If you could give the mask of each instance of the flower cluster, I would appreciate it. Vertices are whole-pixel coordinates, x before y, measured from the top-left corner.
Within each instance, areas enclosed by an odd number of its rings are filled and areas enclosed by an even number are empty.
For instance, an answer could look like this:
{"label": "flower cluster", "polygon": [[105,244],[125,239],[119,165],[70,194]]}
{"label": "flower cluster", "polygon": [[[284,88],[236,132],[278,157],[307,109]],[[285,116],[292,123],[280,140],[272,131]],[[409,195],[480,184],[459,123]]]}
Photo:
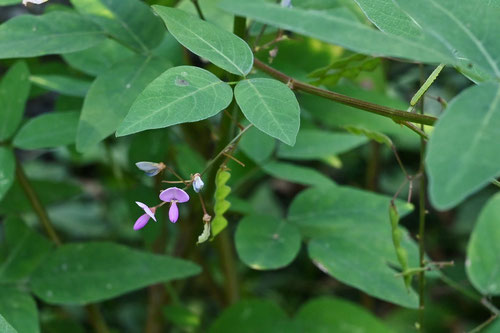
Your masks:
{"label": "flower cluster", "polygon": [[140,202],[136,202],[137,205],[144,210],[145,214],[144,214],[138,218],[134,225],[134,230],[138,230],[144,227],[148,223],[151,218],[156,222],[155,213],[156,209],[166,203],[170,203],[169,215],[169,219],[172,223],[176,223],[178,219],[179,215],[179,211],[176,203],[183,203],[189,201],[189,195],[183,190],[176,187],[172,187],[165,190],[160,193],[159,197],[162,202],[160,205],[154,207],[150,207]]}

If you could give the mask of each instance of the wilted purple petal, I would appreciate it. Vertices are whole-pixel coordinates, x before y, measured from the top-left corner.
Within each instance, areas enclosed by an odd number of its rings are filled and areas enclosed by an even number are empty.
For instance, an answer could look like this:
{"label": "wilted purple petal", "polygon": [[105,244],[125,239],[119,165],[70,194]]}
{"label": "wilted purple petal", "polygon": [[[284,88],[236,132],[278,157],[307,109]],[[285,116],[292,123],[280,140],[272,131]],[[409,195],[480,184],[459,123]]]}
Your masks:
{"label": "wilted purple petal", "polygon": [[136,221],[133,228],[134,230],[138,230],[144,227],[148,222],[150,218],[151,217],[147,214],[144,214],[140,216]]}
{"label": "wilted purple petal", "polygon": [[149,215],[156,223],[156,219],[154,214],[155,208],[150,209],[148,206],[141,202],[137,202],[136,200],[136,204],[145,211],[146,214]]}
{"label": "wilted purple petal", "polygon": [[161,192],[159,196],[162,201],[170,202],[174,200],[180,203],[186,202],[189,201],[189,195],[183,190],[176,187],[171,187]]}
{"label": "wilted purple petal", "polygon": [[143,161],[141,162],[137,162],[136,165],[140,170],[144,171],[147,175],[151,177],[156,175],[164,169],[164,167],[163,163],[158,163]]}
{"label": "wilted purple petal", "polygon": [[169,218],[172,223],[176,223],[178,219],[179,215],[179,213],[176,201],[172,201],[171,206],[169,210]]}

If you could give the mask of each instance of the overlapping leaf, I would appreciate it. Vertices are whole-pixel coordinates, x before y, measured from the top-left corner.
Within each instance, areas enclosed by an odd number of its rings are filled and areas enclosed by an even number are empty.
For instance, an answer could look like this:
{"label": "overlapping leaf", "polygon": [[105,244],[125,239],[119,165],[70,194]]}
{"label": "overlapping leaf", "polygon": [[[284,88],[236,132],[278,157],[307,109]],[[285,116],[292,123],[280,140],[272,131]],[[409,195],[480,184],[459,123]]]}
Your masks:
{"label": "overlapping leaf", "polygon": [[211,23],[202,20],[181,10],[162,6],[153,6],[154,9],[165,22],[170,33],[183,45],[191,51],[199,56],[207,59],[216,65],[231,73],[243,76],[247,74],[251,69],[253,65],[253,54],[246,42],[235,35],[222,29]]}
{"label": "overlapping leaf", "polygon": [[69,11],[55,11],[40,16],[28,15],[17,16],[4,23],[0,27],[0,59],[5,58],[9,58],[32,57],[51,54],[59,54],[73,52],[86,49],[95,45],[104,40],[105,36],[102,30],[92,22],[80,15]]}
{"label": "overlapping leaf", "polygon": [[206,70],[191,66],[179,66],[166,71],[149,85],[144,90],[133,104],[128,114],[118,129],[117,136],[122,136],[146,130],[166,127],[181,123],[198,121],[213,116],[228,106],[232,99],[232,90],[228,85]]}
{"label": "overlapping leaf", "polygon": [[78,151],[86,151],[114,132],[125,117],[133,102],[149,83],[171,65],[164,61],[154,57],[136,56],[117,64],[109,70],[96,78],[89,91],[85,99],[83,109],[81,114],[76,142]]}
{"label": "overlapping leaf", "polygon": [[90,242],[92,243],[70,244],[62,246],[49,256],[46,263],[35,272],[31,281],[32,290],[38,297],[51,304],[84,304],[109,299],[131,291],[145,287],[152,284],[188,277],[199,273],[199,267],[193,263],[178,259],[141,252],[119,245],[111,243]]}
{"label": "overlapping leaf", "polygon": [[469,195],[486,185],[493,178],[500,175],[500,133],[498,129],[500,125],[500,83],[484,83],[466,89],[450,102],[446,111],[440,118],[435,127],[428,145],[426,160],[426,166],[429,177],[430,199],[434,206],[439,209],[448,209],[456,205]]}
{"label": "overlapping leaf", "polygon": [[235,97],[237,102],[246,118],[255,126],[265,133],[280,140],[289,145],[294,146],[300,123],[300,107],[293,92],[285,84],[273,79],[256,78],[247,80],[240,81],[235,88]]}

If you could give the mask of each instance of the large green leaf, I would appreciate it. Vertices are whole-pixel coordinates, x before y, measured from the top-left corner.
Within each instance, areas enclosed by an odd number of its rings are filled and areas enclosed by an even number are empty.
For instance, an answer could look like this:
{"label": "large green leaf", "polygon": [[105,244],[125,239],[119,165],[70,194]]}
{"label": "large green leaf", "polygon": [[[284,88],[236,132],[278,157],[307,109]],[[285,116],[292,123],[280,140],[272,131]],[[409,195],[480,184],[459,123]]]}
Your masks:
{"label": "large green leaf", "polygon": [[96,78],[89,91],[85,99],[80,119],[76,142],[78,151],[86,151],[114,132],[127,113],[134,101],[147,85],[171,65],[164,61],[154,57],[137,56],[118,63],[109,70]]}
{"label": "large green leaf", "polygon": [[369,141],[363,137],[347,133],[331,132],[312,129],[304,129],[298,132],[296,144],[292,147],[283,145],[279,146],[278,156],[282,158],[302,160],[315,159],[319,159],[324,158],[330,155],[336,155],[353,149]]}
{"label": "large green leaf", "polygon": [[147,53],[161,42],[164,35],[164,31],[161,20],[155,16],[149,7],[141,1],[135,0],[70,0],[76,9],[83,14],[88,14],[93,21],[109,34],[121,42],[143,53]]}
{"label": "large green leaf", "polygon": [[[308,248],[310,258],[320,270],[346,284],[350,285],[378,298],[409,308],[418,308],[418,297],[412,289],[407,289],[402,278],[395,275],[398,272],[390,267],[389,263],[393,266],[397,266],[395,252],[391,242],[390,233],[375,227],[371,229],[353,223],[350,227],[342,232],[334,232],[319,238],[315,238],[310,241]],[[412,262],[413,266],[417,266],[417,249],[414,245]],[[408,235],[405,235],[404,243],[407,247],[410,243]]]}
{"label": "large green leaf", "polygon": [[185,278],[198,274],[200,270],[197,265],[183,260],[134,250],[118,244],[99,242],[71,244],[62,246],[49,256],[45,264],[36,270],[31,281],[31,285],[33,292],[47,303],[56,304],[86,304],[113,298],[128,292],[161,282],[167,282],[171,280]]}
{"label": "large green leaf", "polygon": [[[0,331],[4,333],[17,333],[17,329],[16,331],[5,319],[1,314],[0,316]],[[1,1],[0,3],[1,5]]]}
{"label": "large green leaf", "polygon": [[426,160],[426,166],[429,177],[430,199],[434,206],[439,209],[447,209],[453,207],[469,195],[488,184],[490,180],[500,174],[500,146],[496,143],[500,142],[500,133],[498,129],[500,125],[500,83],[484,83],[466,89],[450,102],[446,111],[436,124],[428,145]]}
{"label": "large green leaf", "polygon": [[500,253],[500,194],[497,194],[490,199],[482,210],[475,227],[470,238],[467,250],[467,258],[466,265],[468,277],[474,286],[484,295],[500,295],[500,262],[498,254]]}
{"label": "large green leaf", "polygon": [[23,149],[31,149],[50,148],[72,144],[75,142],[80,113],[76,111],[66,112],[48,113],[29,120],[20,130],[14,139],[13,143],[15,147]]}
{"label": "large green leaf", "polygon": [[191,51],[199,56],[207,59],[216,65],[231,73],[243,76],[247,74],[251,69],[253,65],[253,55],[251,49],[242,39],[231,33],[226,31],[211,23],[202,20],[181,10],[162,6],[153,6],[154,9],[165,22],[170,33],[183,45]]}
{"label": "large green leaf", "polygon": [[299,165],[289,163],[274,161],[270,161],[261,165],[264,172],[276,178],[286,180],[295,183],[305,185],[321,186],[326,185],[330,185],[334,182],[332,180],[315,169]]}
{"label": "large green leaf", "polygon": [[[295,197],[289,208],[288,220],[300,227],[302,233],[307,237],[318,237],[332,233],[341,233],[352,228],[371,228],[383,229],[387,234],[389,245],[391,245],[390,225],[389,220],[388,211],[391,198],[389,197],[349,187],[339,186],[330,183],[318,188],[312,188],[302,192]],[[412,205],[401,201],[396,201],[398,210],[402,217],[412,210]]]}
{"label": "large green leaf", "polygon": [[105,40],[93,47],[80,51],[62,55],[63,59],[72,67],[93,76],[97,76],[109,70],[113,65],[133,56],[134,53],[126,47],[111,39],[105,39]]}
{"label": "large green leaf", "polygon": [[285,84],[273,79],[258,78],[240,81],[235,88],[234,94],[237,102],[246,118],[259,129],[265,133],[280,140],[289,145],[294,145],[300,124],[300,107],[293,92]]}
{"label": "large green leaf", "polygon": [[339,45],[360,53],[399,57],[425,62],[455,63],[453,54],[440,43],[432,39],[410,39],[400,36],[384,33],[353,20],[351,16],[344,15],[342,11],[332,11],[306,10],[298,8],[284,8],[274,3],[258,1],[234,0],[222,0],[219,7],[240,16],[245,16],[267,24],[319,39],[326,42]]}
{"label": "large green leaf", "polygon": [[7,139],[15,132],[21,121],[24,113],[24,108],[30,91],[29,72],[27,65],[23,62],[18,62],[12,66],[3,77],[0,83],[0,141]]}
{"label": "large green leaf", "polygon": [[211,333],[232,333],[236,331],[239,333],[281,333],[290,332],[289,320],[285,312],[272,302],[264,300],[243,300],[226,309],[212,324],[209,331]]}
{"label": "large green leaf", "polygon": [[0,313],[18,333],[36,333],[40,332],[38,313],[36,304],[33,298],[27,293],[22,292],[11,286],[7,287],[3,285],[0,289]]}
{"label": "large green leaf", "polygon": [[146,87],[133,104],[128,114],[118,129],[117,136],[122,136],[146,130],[166,127],[181,123],[198,121],[213,116],[228,106],[232,99],[232,90],[228,85],[206,70],[191,66],[180,66],[168,70]]}
{"label": "large green leaf", "polygon": [[14,181],[15,175],[15,158],[13,153],[11,149],[4,147],[0,147],[0,202],[11,187]]}
{"label": "large green leaf", "polygon": [[0,58],[34,57],[43,55],[73,52],[85,49],[93,46],[102,41],[105,37],[103,31],[93,23],[80,15],[67,11],[55,11],[40,16],[28,15],[16,16],[0,26]]}
{"label": "large green leaf", "polygon": [[20,280],[29,276],[32,272],[43,260],[53,245],[46,239],[25,225],[23,221],[17,218],[8,218],[4,223],[5,241],[8,251],[8,256],[0,266],[0,282],[10,282]]}
{"label": "large green leaf", "polygon": [[[338,186],[324,186],[320,188],[313,188],[300,193],[290,205],[288,220],[298,226],[304,236],[312,238],[309,244],[309,255],[313,262],[324,272],[347,284],[362,290],[371,295],[407,307],[417,307],[417,295],[411,290],[407,290],[401,277],[395,277],[396,271],[389,266],[398,267],[398,263],[392,242],[391,229],[388,213],[388,209],[391,198],[361,190]],[[410,265],[416,266],[418,262],[418,249],[405,232],[402,244],[409,252]],[[411,208],[410,204],[397,202],[401,215],[406,214]]]}
{"label": "large green leaf", "polygon": [[90,81],[73,77],[60,75],[30,75],[30,81],[36,85],[42,88],[60,93],[60,94],[64,95],[80,97],[84,97],[86,94],[91,84]]}
{"label": "large green leaf", "polygon": [[276,269],[284,267],[291,263],[298,253],[301,243],[301,237],[299,232],[296,227],[288,222],[276,218],[271,216],[254,215],[252,216],[247,216],[239,222],[235,237],[236,249],[241,260],[251,268],[259,270]]}
{"label": "large green leaf", "polygon": [[458,3],[454,0],[424,0],[420,1],[406,0],[396,0],[397,4],[411,16],[422,28],[440,39],[449,50],[456,53],[458,58],[465,57],[473,64],[497,77],[500,77],[500,39],[492,31],[497,30],[500,17],[500,4],[496,1],[470,0]]}
{"label": "large green leaf", "polygon": [[302,306],[294,318],[294,322],[299,332],[318,333],[334,332],[339,333],[365,332],[376,333],[388,333],[393,331],[383,324],[380,320],[363,308],[353,303],[340,299],[328,297],[320,297],[312,300]]}
{"label": "large green leaf", "polygon": [[242,137],[239,143],[238,147],[251,159],[258,164],[262,163],[269,159],[273,153],[276,147],[276,143],[275,139],[267,135],[255,127],[252,127],[248,129]]}

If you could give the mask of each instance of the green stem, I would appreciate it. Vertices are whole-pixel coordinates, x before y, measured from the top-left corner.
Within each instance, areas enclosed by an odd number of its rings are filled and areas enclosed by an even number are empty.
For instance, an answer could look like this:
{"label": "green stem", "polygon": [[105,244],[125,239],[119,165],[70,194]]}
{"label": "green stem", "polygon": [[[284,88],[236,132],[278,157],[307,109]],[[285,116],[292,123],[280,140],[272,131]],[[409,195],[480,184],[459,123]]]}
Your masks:
{"label": "green stem", "polygon": [[433,125],[437,120],[437,118],[427,115],[412,113],[405,111],[383,106],[354,98],[327,90],[319,88],[297,80],[265,64],[256,58],[253,65],[280,81],[289,85],[292,89],[305,92],[337,102],[386,117],[390,118],[398,123],[405,122],[410,122],[428,125]]}
{"label": "green stem", "polygon": [[[419,198],[419,232],[418,236],[419,246],[419,257],[420,267],[422,270],[419,274],[418,284],[419,286],[419,330],[424,331],[425,295],[425,243],[425,227],[426,209],[425,205],[426,201],[426,188],[425,165],[425,153],[426,143],[424,138],[421,138],[420,149],[420,166],[419,171],[422,175],[420,179]],[[421,106],[421,115],[424,115],[424,99],[420,100]],[[421,124],[421,128],[423,132],[424,124]],[[422,72],[422,66],[420,66],[421,74]],[[423,80],[421,78],[421,85]]]}
{"label": "green stem", "polygon": [[[35,190],[34,190],[25,173],[20,162],[16,159],[16,176],[28,199],[35,213],[38,217],[42,225],[49,237],[57,246],[61,246],[62,242],[53,226],[51,221]],[[89,315],[90,320],[94,328],[94,331],[98,333],[109,333],[109,330],[96,304],[90,304],[85,307]]]}
{"label": "green stem", "polygon": [[50,239],[58,246],[62,245],[61,239],[60,239],[53,226],[48,215],[37,194],[34,190],[26,176],[21,164],[19,161],[16,161],[16,176],[28,199],[32,207],[39,219],[42,225]]}
{"label": "green stem", "polygon": [[198,15],[201,18],[199,19],[205,20],[205,18],[203,14],[200,6],[198,0],[191,0],[191,1],[195,7],[196,10]]}
{"label": "green stem", "polygon": [[410,102],[410,106],[415,106],[423,95],[425,94],[432,84],[435,81],[439,74],[442,70],[444,68],[445,64],[440,64],[431,74],[427,79],[421,86],[417,92],[413,97]]}

